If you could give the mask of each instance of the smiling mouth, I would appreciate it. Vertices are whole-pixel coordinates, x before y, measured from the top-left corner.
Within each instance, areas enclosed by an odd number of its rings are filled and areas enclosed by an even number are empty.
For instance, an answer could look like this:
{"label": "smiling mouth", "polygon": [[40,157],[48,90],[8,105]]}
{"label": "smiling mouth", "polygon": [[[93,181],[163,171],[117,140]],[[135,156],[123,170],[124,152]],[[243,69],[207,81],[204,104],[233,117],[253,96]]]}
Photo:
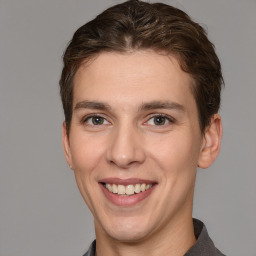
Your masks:
{"label": "smiling mouth", "polygon": [[136,178],[123,179],[112,177],[108,178],[105,178],[99,181],[98,181],[102,190],[108,201],[115,205],[119,207],[132,207],[149,197],[153,192],[157,186],[158,182],[152,180],[148,180]]}
{"label": "smiling mouth", "polygon": [[116,194],[120,196],[131,196],[135,194],[139,194],[146,191],[147,190],[151,189],[154,184],[144,184],[146,183],[138,184],[133,184],[125,185],[117,184],[103,183],[103,186],[110,192],[114,194]]}

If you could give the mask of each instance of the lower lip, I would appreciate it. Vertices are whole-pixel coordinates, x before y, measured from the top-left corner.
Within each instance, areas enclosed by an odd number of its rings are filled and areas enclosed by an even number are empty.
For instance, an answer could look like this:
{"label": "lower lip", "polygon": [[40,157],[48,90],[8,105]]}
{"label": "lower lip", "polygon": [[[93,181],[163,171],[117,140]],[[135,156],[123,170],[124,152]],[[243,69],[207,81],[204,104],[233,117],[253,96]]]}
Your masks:
{"label": "lower lip", "polygon": [[155,185],[151,188],[143,192],[140,192],[140,193],[128,196],[124,196],[112,193],[107,189],[105,188],[103,184],[100,183],[100,187],[102,188],[103,192],[110,202],[118,206],[131,206],[135,205],[148,197],[151,193],[155,187]]}

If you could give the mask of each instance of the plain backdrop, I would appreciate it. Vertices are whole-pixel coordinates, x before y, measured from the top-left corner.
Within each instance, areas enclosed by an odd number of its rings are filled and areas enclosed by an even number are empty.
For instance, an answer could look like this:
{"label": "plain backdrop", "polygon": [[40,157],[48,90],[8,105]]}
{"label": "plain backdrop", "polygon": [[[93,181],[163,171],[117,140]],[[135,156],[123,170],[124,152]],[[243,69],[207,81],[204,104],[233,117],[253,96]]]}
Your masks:
{"label": "plain backdrop", "polygon": [[[73,174],[65,162],[61,142],[61,128],[63,116],[59,93],[58,83],[62,66],[61,57],[64,50],[75,30],[110,5],[121,2],[116,0],[0,0],[0,256],[81,256],[94,238],[93,219],[78,191]],[[163,1],[172,4],[189,13],[192,17],[206,28],[222,63],[226,86],[223,92],[221,112],[223,118],[224,132],[221,154],[212,167],[198,172],[194,206],[194,216],[205,222],[209,232],[217,247],[227,255],[238,256],[256,256],[256,132],[256,1],[252,0],[187,0],[173,1]]]}

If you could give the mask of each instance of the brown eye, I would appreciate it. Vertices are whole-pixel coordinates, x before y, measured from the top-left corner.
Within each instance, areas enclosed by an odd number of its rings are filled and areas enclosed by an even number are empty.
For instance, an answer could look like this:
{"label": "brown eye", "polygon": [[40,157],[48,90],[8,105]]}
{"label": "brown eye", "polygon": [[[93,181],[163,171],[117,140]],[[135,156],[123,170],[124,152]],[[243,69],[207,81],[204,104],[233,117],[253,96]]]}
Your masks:
{"label": "brown eye", "polygon": [[98,115],[91,115],[87,117],[83,120],[82,121],[83,124],[91,126],[96,126],[107,125],[111,124],[103,117]]}
{"label": "brown eye", "polygon": [[159,126],[160,125],[164,125],[166,122],[166,117],[162,116],[157,116],[153,118],[153,120],[154,124]]}
{"label": "brown eye", "polygon": [[91,117],[91,121],[93,125],[102,125],[104,122],[104,118],[99,116],[94,116],[96,117]]}
{"label": "brown eye", "polygon": [[151,117],[147,122],[146,121],[147,125],[154,126],[165,126],[171,124],[173,124],[175,122],[173,118],[169,116],[162,114],[156,114],[152,116]]}

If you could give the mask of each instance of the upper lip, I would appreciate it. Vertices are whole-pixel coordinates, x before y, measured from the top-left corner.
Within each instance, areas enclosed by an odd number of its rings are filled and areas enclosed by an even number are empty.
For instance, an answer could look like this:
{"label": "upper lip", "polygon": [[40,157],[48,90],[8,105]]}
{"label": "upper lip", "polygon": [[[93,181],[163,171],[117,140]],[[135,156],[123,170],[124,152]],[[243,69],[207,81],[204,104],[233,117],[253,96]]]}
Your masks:
{"label": "upper lip", "polygon": [[107,178],[99,180],[99,183],[110,184],[124,185],[137,184],[154,184],[158,183],[156,181],[143,179],[137,178],[132,178],[124,179],[116,178],[112,177],[114,178]]}

